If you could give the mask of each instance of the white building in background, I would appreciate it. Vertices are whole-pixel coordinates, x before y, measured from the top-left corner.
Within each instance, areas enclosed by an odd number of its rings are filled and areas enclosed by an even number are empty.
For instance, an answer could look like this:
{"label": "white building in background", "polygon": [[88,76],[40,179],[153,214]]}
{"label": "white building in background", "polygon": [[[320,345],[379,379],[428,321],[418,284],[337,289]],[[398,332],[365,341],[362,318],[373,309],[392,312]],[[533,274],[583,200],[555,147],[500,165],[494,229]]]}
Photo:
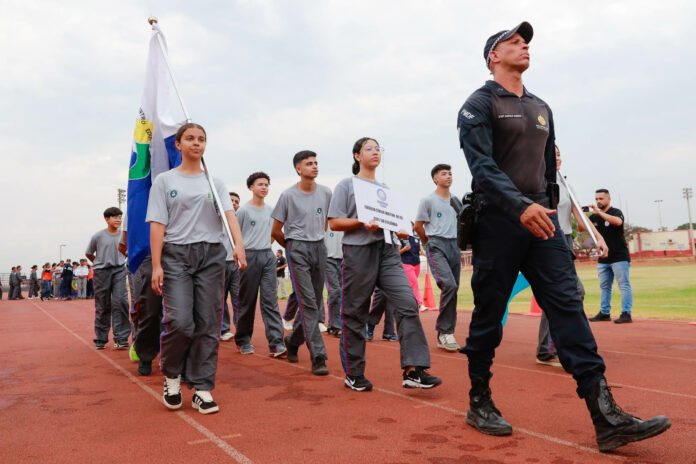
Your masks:
{"label": "white building in background", "polygon": [[667,256],[692,255],[691,241],[695,239],[690,236],[690,230],[675,230],[673,231],[641,232],[634,234],[632,239],[628,243],[629,251],[632,257],[654,257]]}

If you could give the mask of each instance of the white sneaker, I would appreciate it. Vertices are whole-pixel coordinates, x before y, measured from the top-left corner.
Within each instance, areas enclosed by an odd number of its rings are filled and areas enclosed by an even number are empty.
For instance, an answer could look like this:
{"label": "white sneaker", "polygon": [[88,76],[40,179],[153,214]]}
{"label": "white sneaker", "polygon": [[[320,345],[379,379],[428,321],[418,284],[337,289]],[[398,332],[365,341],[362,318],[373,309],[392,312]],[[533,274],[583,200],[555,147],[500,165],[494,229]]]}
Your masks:
{"label": "white sneaker", "polygon": [[173,410],[179,409],[182,405],[182,397],[180,384],[181,382],[181,376],[174,378],[170,378],[165,376],[164,383],[163,400],[166,407]]}
{"label": "white sneaker", "polygon": [[318,325],[320,332],[325,333],[323,332],[327,332],[328,329],[327,328],[323,323],[319,322]]}
{"label": "white sneaker", "polygon": [[440,334],[438,337],[438,348],[444,349],[444,350],[453,352],[458,350],[459,346],[453,334]]}
{"label": "white sneaker", "polygon": [[219,411],[219,406],[215,403],[211,394],[209,391],[197,390],[194,394],[192,400],[192,408],[197,409],[202,414],[207,414],[214,413]]}
{"label": "white sneaker", "polygon": [[220,336],[220,340],[223,341],[227,341],[231,340],[234,336],[234,334],[230,332],[226,332]]}
{"label": "white sneaker", "polygon": [[292,331],[293,329],[293,323],[292,321],[288,321],[283,319],[283,327],[285,331]]}

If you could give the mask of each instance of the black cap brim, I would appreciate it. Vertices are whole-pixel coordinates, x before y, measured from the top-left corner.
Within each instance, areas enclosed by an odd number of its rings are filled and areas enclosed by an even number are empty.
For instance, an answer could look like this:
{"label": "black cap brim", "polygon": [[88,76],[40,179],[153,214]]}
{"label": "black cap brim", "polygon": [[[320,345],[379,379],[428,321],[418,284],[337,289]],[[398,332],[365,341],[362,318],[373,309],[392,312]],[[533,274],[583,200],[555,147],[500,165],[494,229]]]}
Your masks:
{"label": "black cap brim", "polygon": [[518,25],[514,28],[510,30],[502,37],[497,41],[500,42],[505,41],[512,37],[515,33],[519,33],[522,38],[528,43],[532,40],[533,34],[533,28],[529,22],[524,21]]}

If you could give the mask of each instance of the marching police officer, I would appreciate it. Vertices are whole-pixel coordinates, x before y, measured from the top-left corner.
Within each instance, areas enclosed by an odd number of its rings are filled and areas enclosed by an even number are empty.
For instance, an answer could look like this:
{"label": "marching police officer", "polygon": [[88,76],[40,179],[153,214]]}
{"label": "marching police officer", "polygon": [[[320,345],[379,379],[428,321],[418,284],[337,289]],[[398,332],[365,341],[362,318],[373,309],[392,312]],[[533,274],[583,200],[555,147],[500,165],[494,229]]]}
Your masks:
{"label": "marching police officer", "polygon": [[561,363],[577,382],[577,394],[585,400],[594,424],[600,451],[608,451],[620,446],[657,435],[670,427],[670,422],[664,415],[643,421],[622,411],[614,401],[604,376],[605,364],[597,352],[597,346],[583,309],[583,303],[576,291],[576,275],[570,252],[558,222],[555,206],[557,195],[554,146],[555,142],[553,117],[550,106],[523,87],[522,74],[529,66],[529,44],[533,35],[532,26],[526,21],[513,28],[496,33],[487,40],[483,51],[486,65],[494,77],[469,97],[458,114],[459,139],[471,172],[477,218],[472,241],[474,270],[471,282],[475,304],[466,345],[461,351],[468,356],[471,385],[467,423],[484,433],[492,435],[510,435],[513,429],[504,419],[492,400],[489,382],[494,351],[502,339],[502,320],[508,299],[519,271],[528,279],[538,302],[546,313]]}

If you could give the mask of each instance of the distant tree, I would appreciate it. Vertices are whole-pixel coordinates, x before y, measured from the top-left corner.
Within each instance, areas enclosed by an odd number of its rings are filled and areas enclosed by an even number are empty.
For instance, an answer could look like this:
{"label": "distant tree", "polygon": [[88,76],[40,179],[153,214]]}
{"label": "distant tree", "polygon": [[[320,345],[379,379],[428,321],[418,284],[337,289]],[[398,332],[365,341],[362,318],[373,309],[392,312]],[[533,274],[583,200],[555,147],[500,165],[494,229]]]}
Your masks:
{"label": "distant tree", "polygon": [[[678,226],[675,230],[688,230],[689,228],[689,223],[685,223],[683,224]],[[696,223],[692,223],[693,228],[696,229]]]}
{"label": "distant tree", "polygon": [[[652,232],[652,230],[641,226],[635,225],[628,223],[624,223],[624,234],[627,242],[631,240],[635,234],[642,232]],[[580,248],[594,248],[594,244],[591,240],[589,233],[585,231],[586,232],[577,232],[576,243],[579,244]]]}

